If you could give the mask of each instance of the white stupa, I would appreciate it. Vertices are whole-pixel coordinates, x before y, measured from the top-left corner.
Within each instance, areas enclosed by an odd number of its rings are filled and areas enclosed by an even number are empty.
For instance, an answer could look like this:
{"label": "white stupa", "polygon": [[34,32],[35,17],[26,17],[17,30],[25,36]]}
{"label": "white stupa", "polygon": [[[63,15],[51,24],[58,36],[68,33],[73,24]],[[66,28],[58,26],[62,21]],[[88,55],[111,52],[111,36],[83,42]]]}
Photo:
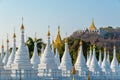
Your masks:
{"label": "white stupa", "polygon": [[92,47],[90,45],[90,50],[89,54],[90,52],[89,57],[87,63],[87,67],[89,67],[91,63],[92,57]]}
{"label": "white stupa", "polygon": [[111,64],[111,68],[112,72],[113,72],[117,73],[119,70],[118,61],[116,57],[116,47],[114,45],[113,54],[113,58]]}
{"label": "white stupa", "polygon": [[72,64],[71,57],[69,53],[68,44],[68,39],[66,37],[65,42],[65,50],[61,60],[60,67],[61,70],[72,70]]}
{"label": "white stupa", "polygon": [[96,73],[100,73],[101,71],[100,66],[99,68],[98,62],[96,58],[95,45],[94,43],[93,48],[93,54],[91,62],[89,69],[91,72]]}
{"label": "white stupa", "polygon": [[55,60],[55,61],[58,67],[60,64],[60,57],[58,53],[58,49],[56,48]]}
{"label": "white stupa", "polygon": [[109,67],[110,65],[110,60],[109,56],[109,52],[108,50],[107,59],[107,63]]}
{"label": "white stupa", "polygon": [[102,61],[101,54],[102,53],[100,49],[99,52],[99,59],[98,63],[101,69],[102,65]]}
{"label": "white stupa", "polygon": [[83,55],[82,42],[81,40],[80,43],[80,50],[79,50],[77,59],[75,65],[75,69],[79,71],[80,72],[85,72],[87,74],[88,71],[85,59]]}
{"label": "white stupa", "polygon": [[7,49],[3,60],[4,66],[6,66],[8,61],[9,55],[10,54],[9,51],[9,40],[7,35]]}
{"label": "white stupa", "polygon": [[54,52],[54,40],[52,40],[52,51],[53,55],[55,55]]}
{"label": "white stupa", "polygon": [[15,56],[16,50],[16,34],[14,32],[13,37],[13,47],[12,52],[9,57],[8,60],[7,64],[7,68],[11,68],[12,63],[13,64]]}
{"label": "white stupa", "polygon": [[51,50],[50,45],[50,31],[48,31],[47,37],[48,35],[47,44],[43,54],[42,55],[41,60],[39,66],[39,68],[40,70],[49,69],[53,70],[58,69],[57,65],[54,60],[54,56]]}
{"label": "white stupa", "polygon": [[25,44],[24,37],[24,26],[22,22],[21,29],[21,41],[17,51],[15,55],[14,63],[12,64],[12,68],[15,69],[20,69],[29,70],[33,67],[32,66],[30,62],[29,53],[27,48]]}
{"label": "white stupa", "polygon": [[110,67],[110,65],[108,65],[106,55],[106,46],[104,49],[104,58],[102,64],[102,71],[106,73],[104,74],[109,74],[111,72]]}
{"label": "white stupa", "polygon": [[2,48],[1,55],[1,59],[3,63],[4,55],[4,47],[3,42],[2,40],[2,45],[1,50]]}
{"label": "white stupa", "polygon": [[38,67],[39,62],[40,64],[40,57],[38,56],[37,43],[37,38],[35,36],[34,49],[33,55],[31,59],[31,64],[33,65],[33,69],[37,69]]}
{"label": "white stupa", "polygon": [[42,43],[41,54],[40,56],[42,57],[42,55],[44,52],[44,47]]}

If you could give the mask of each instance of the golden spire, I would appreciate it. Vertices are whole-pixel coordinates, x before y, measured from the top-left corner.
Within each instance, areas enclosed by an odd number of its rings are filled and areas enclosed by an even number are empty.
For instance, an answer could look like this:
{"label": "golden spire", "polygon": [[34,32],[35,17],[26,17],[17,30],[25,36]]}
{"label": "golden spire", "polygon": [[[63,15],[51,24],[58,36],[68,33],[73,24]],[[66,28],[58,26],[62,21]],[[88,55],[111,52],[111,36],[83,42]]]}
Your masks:
{"label": "golden spire", "polygon": [[14,31],[13,38],[16,38],[15,29],[14,27]]}
{"label": "golden spire", "polygon": [[101,54],[101,49],[99,51]]}
{"label": "golden spire", "polygon": [[7,43],[9,43],[8,34],[7,32]]}
{"label": "golden spire", "polygon": [[48,31],[47,36],[50,36],[50,26],[48,26]]}
{"label": "golden spire", "polygon": [[22,24],[20,29],[23,30],[24,30],[23,20],[23,16],[22,19]]}
{"label": "golden spire", "polygon": [[96,30],[96,28],[94,24],[94,18],[92,21],[91,27],[90,25],[89,30]]}
{"label": "golden spire", "polygon": [[80,40],[80,45],[82,45],[82,40]]}
{"label": "golden spire", "polygon": [[58,27],[58,34],[60,34],[60,24]]}
{"label": "golden spire", "polygon": [[2,41],[2,48],[4,48],[3,39]]}
{"label": "golden spire", "polygon": [[71,72],[74,76],[76,73],[76,71],[74,66],[73,65],[72,72]]}
{"label": "golden spire", "polygon": [[37,42],[36,32],[35,31],[35,36],[34,41]]}
{"label": "golden spire", "polygon": [[104,51],[106,51],[106,45],[104,48]]}
{"label": "golden spire", "polygon": [[93,43],[93,50],[96,46],[95,43],[94,45]]}
{"label": "golden spire", "polygon": [[90,45],[90,51],[92,49],[92,45]]}

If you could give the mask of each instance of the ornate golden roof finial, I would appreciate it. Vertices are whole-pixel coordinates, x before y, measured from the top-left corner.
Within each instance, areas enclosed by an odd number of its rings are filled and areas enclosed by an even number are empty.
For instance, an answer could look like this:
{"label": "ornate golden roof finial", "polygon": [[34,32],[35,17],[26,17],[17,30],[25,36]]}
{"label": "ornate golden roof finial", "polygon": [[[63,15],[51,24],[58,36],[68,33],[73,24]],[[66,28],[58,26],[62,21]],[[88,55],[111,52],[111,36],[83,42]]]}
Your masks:
{"label": "ornate golden roof finial", "polygon": [[23,16],[22,19],[22,24],[20,29],[23,30],[24,30],[23,20]]}
{"label": "ornate golden roof finial", "polygon": [[90,27],[89,26],[89,30],[96,30],[96,28],[94,24],[94,19],[92,19],[92,23]]}
{"label": "ornate golden roof finial", "polygon": [[60,24],[58,27],[58,33],[60,33]]}
{"label": "ornate golden roof finial", "polygon": [[7,43],[9,43],[8,34],[7,32]]}
{"label": "ornate golden roof finial", "polygon": [[76,71],[74,66],[73,65],[72,72],[71,72],[74,76],[76,73]]}
{"label": "ornate golden roof finial", "polygon": [[35,36],[34,41],[37,42],[36,32],[35,31]]}
{"label": "ornate golden roof finial", "polygon": [[94,45],[93,43],[93,50],[96,46],[95,43]]}
{"label": "ornate golden roof finial", "polygon": [[3,39],[2,41],[2,48],[4,48]]}
{"label": "ornate golden roof finial", "polygon": [[90,49],[92,49],[92,45],[90,45]]}
{"label": "ornate golden roof finial", "polygon": [[104,51],[106,51],[106,45],[104,48]]}
{"label": "ornate golden roof finial", "polygon": [[16,38],[15,30],[15,26],[14,28],[14,31],[13,38]]}
{"label": "ornate golden roof finial", "polygon": [[99,51],[101,54],[101,49]]}
{"label": "ornate golden roof finial", "polygon": [[48,31],[47,36],[50,36],[50,26],[48,24]]}
{"label": "ornate golden roof finial", "polygon": [[80,44],[81,46],[83,42],[81,41],[83,40],[80,40]]}
{"label": "ornate golden roof finial", "polygon": [[68,43],[67,32],[66,34],[65,43]]}

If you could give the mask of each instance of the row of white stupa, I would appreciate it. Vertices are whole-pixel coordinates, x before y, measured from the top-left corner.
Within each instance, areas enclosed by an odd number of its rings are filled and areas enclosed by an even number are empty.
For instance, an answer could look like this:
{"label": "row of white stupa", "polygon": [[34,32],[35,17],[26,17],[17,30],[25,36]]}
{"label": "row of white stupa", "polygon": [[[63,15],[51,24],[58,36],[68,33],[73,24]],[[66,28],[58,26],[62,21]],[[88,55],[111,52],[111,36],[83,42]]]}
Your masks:
{"label": "row of white stupa", "polygon": [[[9,76],[7,73],[8,76],[15,77],[16,80],[19,77],[16,78],[17,72],[14,76],[14,70],[24,70],[24,71],[20,73],[24,73],[24,79],[28,80],[28,75],[26,74],[30,74],[31,75],[29,80],[34,78],[35,79],[43,80],[48,79],[48,80],[53,79],[64,80],[68,80],[72,79],[72,73],[71,75],[72,67],[73,67],[72,64],[67,42],[68,42],[66,37],[65,44],[65,50],[61,60],[61,62],[60,63],[60,58],[56,48],[56,53],[54,57],[54,48],[52,45],[52,49],[51,51],[50,44],[50,31],[48,31],[47,38],[47,44],[45,50],[42,47],[42,54],[40,58],[38,55],[37,48],[37,44],[36,40],[37,40],[35,37],[35,43],[33,56],[32,57],[30,61],[28,48],[25,44],[24,37],[24,26],[22,23],[21,28],[21,41],[17,51],[16,50],[16,36],[14,32],[13,41],[13,49],[11,55],[9,52],[9,41],[7,38],[7,50],[4,56],[4,46],[2,46],[2,51],[0,61],[0,70],[4,70],[6,71],[8,70]],[[110,80],[120,79],[119,75],[120,70],[116,56],[116,48],[114,45],[113,58],[111,65],[109,59],[109,53],[107,59],[106,56],[106,47],[104,50],[104,58],[102,62],[101,56],[101,52],[100,51],[99,57],[99,61],[97,61],[96,57],[95,48],[95,44],[93,47],[93,55],[92,52],[92,48],[90,48],[90,54],[87,60],[87,63],[83,55],[82,44],[82,40],[80,43],[80,50],[79,50],[76,62],[74,65],[75,68],[73,76],[74,75],[76,79],[77,80],[86,80],[89,74],[92,80],[101,79],[105,80],[108,79]],[[26,73],[26,70],[31,72],[27,73]],[[25,75],[27,75],[27,78],[25,78]],[[9,69],[10,70],[12,71],[9,72]],[[1,75],[0,78],[2,77]],[[5,77],[4,75],[3,77]],[[22,77],[23,79],[23,76]]]}

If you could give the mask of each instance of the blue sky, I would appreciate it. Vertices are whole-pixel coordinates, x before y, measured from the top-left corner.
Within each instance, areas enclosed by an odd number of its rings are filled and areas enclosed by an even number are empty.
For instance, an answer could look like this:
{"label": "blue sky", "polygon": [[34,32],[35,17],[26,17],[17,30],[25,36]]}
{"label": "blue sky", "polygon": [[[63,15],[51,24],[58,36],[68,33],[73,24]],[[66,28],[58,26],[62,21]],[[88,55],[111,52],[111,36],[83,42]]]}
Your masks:
{"label": "blue sky", "polygon": [[[66,31],[67,32],[69,36],[73,32],[80,29],[84,29],[90,26],[92,20],[94,17],[95,24],[97,28],[104,26],[111,26],[116,27],[120,26],[120,0],[0,0],[0,43],[4,38],[4,44],[6,40],[6,36],[7,32],[9,34],[10,42],[12,42],[12,36],[15,26],[17,37],[17,44],[19,43],[20,35],[20,28],[19,30],[22,21],[21,20],[22,16],[24,17],[25,35],[27,34],[29,36],[34,37],[34,33],[37,32],[37,37],[39,38],[43,38],[44,42],[46,40],[46,36],[48,25],[50,25],[51,35],[52,37],[53,35],[55,39],[56,37],[58,24],[59,25],[61,26],[61,31],[62,39],[63,37],[64,39]],[[9,44],[12,46],[12,43]]]}

